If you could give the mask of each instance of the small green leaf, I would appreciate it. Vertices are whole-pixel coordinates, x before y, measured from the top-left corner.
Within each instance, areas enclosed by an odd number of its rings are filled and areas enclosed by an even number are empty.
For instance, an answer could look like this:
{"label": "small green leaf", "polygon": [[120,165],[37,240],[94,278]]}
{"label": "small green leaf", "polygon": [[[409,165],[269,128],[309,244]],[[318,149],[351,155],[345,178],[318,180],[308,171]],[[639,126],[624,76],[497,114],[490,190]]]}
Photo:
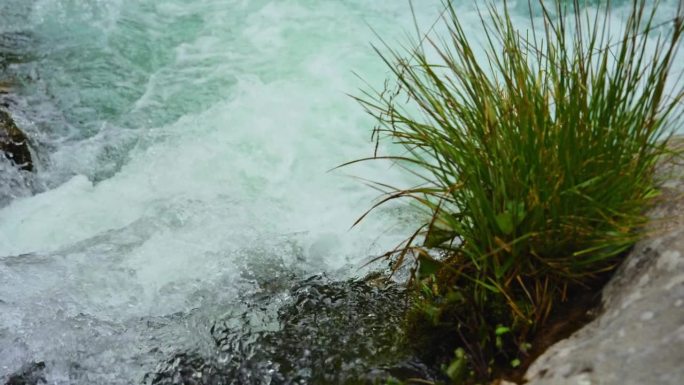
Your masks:
{"label": "small green leaf", "polygon": [[498,335],[495,339],[495,345],[499,350],[503,349],[503,341],[501,337],[499,336]]}
{"label": "small green leaf", "polygon": [[525,342],[520,345],[520,351],[524,353],[528,352],[531,348],[533,346],[529,343]]}
{"label": "small green leaf", "polygon": [[507,211],[501,213],[496,216],[496,222],[499,228],[503,234],[508,235],[512,233],[514,229],[513,218],[511,212]]}
{"label": "small green leaf", "polygon": [[521,201],[510,201],[506,203],[506,210],[512,214],[512,221],[515,226],[519,225],[525,217],[525,203]]}
{"label": "small green leaf", "polygon": [[446,375],[453,381],[456,383],[460,383],[463,380],[466,373],[467,365],[465,352],[461,347],[455,351],[455,356],[454,358],[445,371]]}
{"label": "small green leaf", "polygon": [[431,298],[433,295],[431,288],[425,283],[423,282],[421,282],[421,289],[423,293],[426,297]]}
{"label": "small green leaf", "polygon": [[461,292],[459,291],[449,291],[446,296],[446,299],[447,303],[463,303],[465,302],[465,298]]}
{"label": "small green leaf", "polygon": [[496,329],[494,333],[498,336],[511,332],[511,329],[508,327],[499,325]]}
{"label": "small green leaf", "polygon": [[453,239],[458,235],[454,232],[449,230],[445,230],[434,227],[433,226],[427,234],[424,242],[424,246],[430,248],[439,246],[443,243]]}
{"label": "small green leaf", "polygon": [[420,308],[424,314],[424,315],[433,325],[437,325],[439,323],[440,319],[441,312],[440,308],[430,305],[426,304],[420,307]]}
{"label": "small green leaf", "polygon": [[517,359],[513,359],[510,364],[511,364],[511,367],[516,368],[520,366],[521,362],[520,360],[516,358]]}
{"label": "small green leaf", "polygon": [[436,273],[441,267],[442,263],[436,260],[425,255],[421,254],[418,259],[419,260],[418,277],[423,278],[428,277]]}

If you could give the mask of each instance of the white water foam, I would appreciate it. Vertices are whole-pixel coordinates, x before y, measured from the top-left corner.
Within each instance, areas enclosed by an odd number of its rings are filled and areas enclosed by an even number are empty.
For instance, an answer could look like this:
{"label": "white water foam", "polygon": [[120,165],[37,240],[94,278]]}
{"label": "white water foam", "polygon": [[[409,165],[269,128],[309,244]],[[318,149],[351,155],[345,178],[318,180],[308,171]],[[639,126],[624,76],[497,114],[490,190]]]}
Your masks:
{"label": "white water foam", "polygon": [[[328,170],[344,162],[372,154],[370,132],[373,122],[348,95],[363,84],[351,73],[354,69],[379,85],[387,73],[368,45],[374,37],[366,21],[387,37],[402,33],[412,23],[408,6],[397,2],[239,1],[152,1],[88,2],[86,6],[72,1],[38,0],[29,18],[39,41],[57,44],[42,62],[38,82],[64,99],[55,103],[72,127],[44,135],[45,148],[54,148],[46,164],[39,165],[39,175],[61,181],[58,186],[34,196],[16,199],[0,211],[0,315],[0,375],[9,373],[28,361],[46,361],[51,383],[134,383],[153,364],[144,353],[156,347],[167,353],[183,347],[182,339],[197,348],[199,336],[181,325],[162,329],[166,339],[160,343],[143,320],[185,313],[211,303],[226,304],[255,287],[245,278],[246,265],[278,263],[309,273],[349,269],[356,275],[362,262],[394,245],[406,235],[402,223],[410,221],[382,211],[353,230],[348,229],[378,195],[352,178]],[[356,175],[402,181],[402,173],[386,164],[367,163],[349,169]],[[427,20],[437,16],[438,0],[418,15]],[[130,66],[130,79],[120,73]]]}

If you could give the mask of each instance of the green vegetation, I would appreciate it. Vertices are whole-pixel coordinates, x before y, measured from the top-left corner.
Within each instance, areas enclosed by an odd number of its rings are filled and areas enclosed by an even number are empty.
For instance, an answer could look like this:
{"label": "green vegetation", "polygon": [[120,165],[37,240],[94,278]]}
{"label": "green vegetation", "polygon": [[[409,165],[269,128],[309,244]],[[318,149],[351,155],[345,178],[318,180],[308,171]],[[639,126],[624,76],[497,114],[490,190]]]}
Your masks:
{"label": "green vegetation", "polygon": [[[488,5],[480,15],[487,32],[483,45],[473,43],[450,1],[443,16],[449,34],[438,38],[429,37],[405,50],[378,51],[396,78],[397,88],[367,93],[358,99],[370,114],[378,119],[377,138],[400,144],[407,152],[402,156],[388,156],[425,182],[413,188],[391,189],[380,203],[408,197],[429,214],[426,221],[402,246],[386,254],[395,269],[415,260],[413,279],[417,306],[408,314],[407,327],[415,338],[414,347],[434,363],[443,363],[446,374],[457,384],[486,381],[524,362],[534,336],[559,306],[579,288],[592,285],[604,273],[612,270],[643,232],[646,210],[657,198],[656,164],[668,151],[667,141],[682,115],[680,108],[684,90],[670,70],[684,29],[682,13],[666,23],[655,25],[655,7],[641,0],[633,0],[621,36],[608,36],[610,5],[591,14],[578,1],[541,1],[543,27],[520,32],[513,26],[507,6]],[[486,52],[486,60],[479,60],[475,52]]]}

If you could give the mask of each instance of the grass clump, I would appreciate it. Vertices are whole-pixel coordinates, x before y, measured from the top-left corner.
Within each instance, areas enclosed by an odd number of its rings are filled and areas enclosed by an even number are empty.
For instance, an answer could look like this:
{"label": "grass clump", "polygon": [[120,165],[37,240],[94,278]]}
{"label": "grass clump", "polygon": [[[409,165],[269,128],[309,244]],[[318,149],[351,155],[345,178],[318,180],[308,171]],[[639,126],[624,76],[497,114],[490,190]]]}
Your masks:
{"label": "grass clump", "polygon": [[[490,379],[498,367],[519,366],[534,335],[576,288],[589,285],[620,262],[621,256],[639,237],[646,220],[644,213],[657,195],[656,164],[668,151],[667,142],[682,113],[679,108],[684,92],[671,69],[684,28],[681,9],[669,22],[656,25],[654,17],[657,4],[648,7],[645,0],[633,0],[620,36],[609,34],[610,4],[590,13],[579,1],[539,1],[541,26],[522,32],[514,27],[508,7],[490,4],[479,14],[485,30],[484,44],[475,44],[460,21],[453,2],[446,2],[442,18],[449,32],[443,38],[426,38],[405,50],[378,51],[396,78],[397,87],[357,98],[378,121],[377,140],[388,139],[403,146],[404,156],[389,156],[425,182],[410,189],[390,189],[382,202],[408,197],[429,213],[426,220],[410,239],[386,255],[397,268],[415,257],[414,282],[419,303],[409,316],[409,328],[417,337],[417,344],[437,362],[451,357],[444,369],[456,383]],[[479,60],[476,52],[484,52],[486,59]]]}

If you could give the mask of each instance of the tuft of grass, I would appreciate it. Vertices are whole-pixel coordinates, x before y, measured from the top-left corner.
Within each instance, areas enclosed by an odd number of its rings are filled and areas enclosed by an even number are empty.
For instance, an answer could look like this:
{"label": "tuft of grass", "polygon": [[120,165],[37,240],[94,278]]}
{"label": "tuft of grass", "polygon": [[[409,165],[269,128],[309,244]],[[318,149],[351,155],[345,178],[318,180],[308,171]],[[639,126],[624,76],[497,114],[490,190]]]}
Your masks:
{"label": "tuft of grass", "polygon": [[[655,25],[656,4],[647,8],[645,0],[633,0],[620,36],[609,34],[610,4],[591,13],[578,1],[540,1],[542,26],[521,32],[513,25],[507,2],[500,6],[490,3],[479,14],[485,33],[483,45],[475,44],[462,24],[452,1],[447,1],[442,19],[448,33],[441,37],[429,37],[405,49],[376,50],[392,72],[398,87],[365,94],[357,99],[379,123],[375,131],[378,140],[390,140],[406,149],[405,156],[388,156],[422,179],[422,185],[405,189],[390,189],[380,203],[409,197],[428,213],[426,222],[404,243],[384,256],[392,260],[395,268],[416,260],[413,282],[421,299],[409,322],[410,329],[428,336],[427,346],[452,341],[448,349],[460,349],[450,367],[460,381],[491,378],[493,363],[519,365],[534,334],[575,287],[587,285],[603,273],[614,269],[624,253],[642,234],[646,211],[659,193],[654,175],[658,161],[669,152],[667,142],[680,121],[684,89],[671,71],[684,28],[682,8],[668,23]],[[446,357],[455,351],[431,352]]]}

